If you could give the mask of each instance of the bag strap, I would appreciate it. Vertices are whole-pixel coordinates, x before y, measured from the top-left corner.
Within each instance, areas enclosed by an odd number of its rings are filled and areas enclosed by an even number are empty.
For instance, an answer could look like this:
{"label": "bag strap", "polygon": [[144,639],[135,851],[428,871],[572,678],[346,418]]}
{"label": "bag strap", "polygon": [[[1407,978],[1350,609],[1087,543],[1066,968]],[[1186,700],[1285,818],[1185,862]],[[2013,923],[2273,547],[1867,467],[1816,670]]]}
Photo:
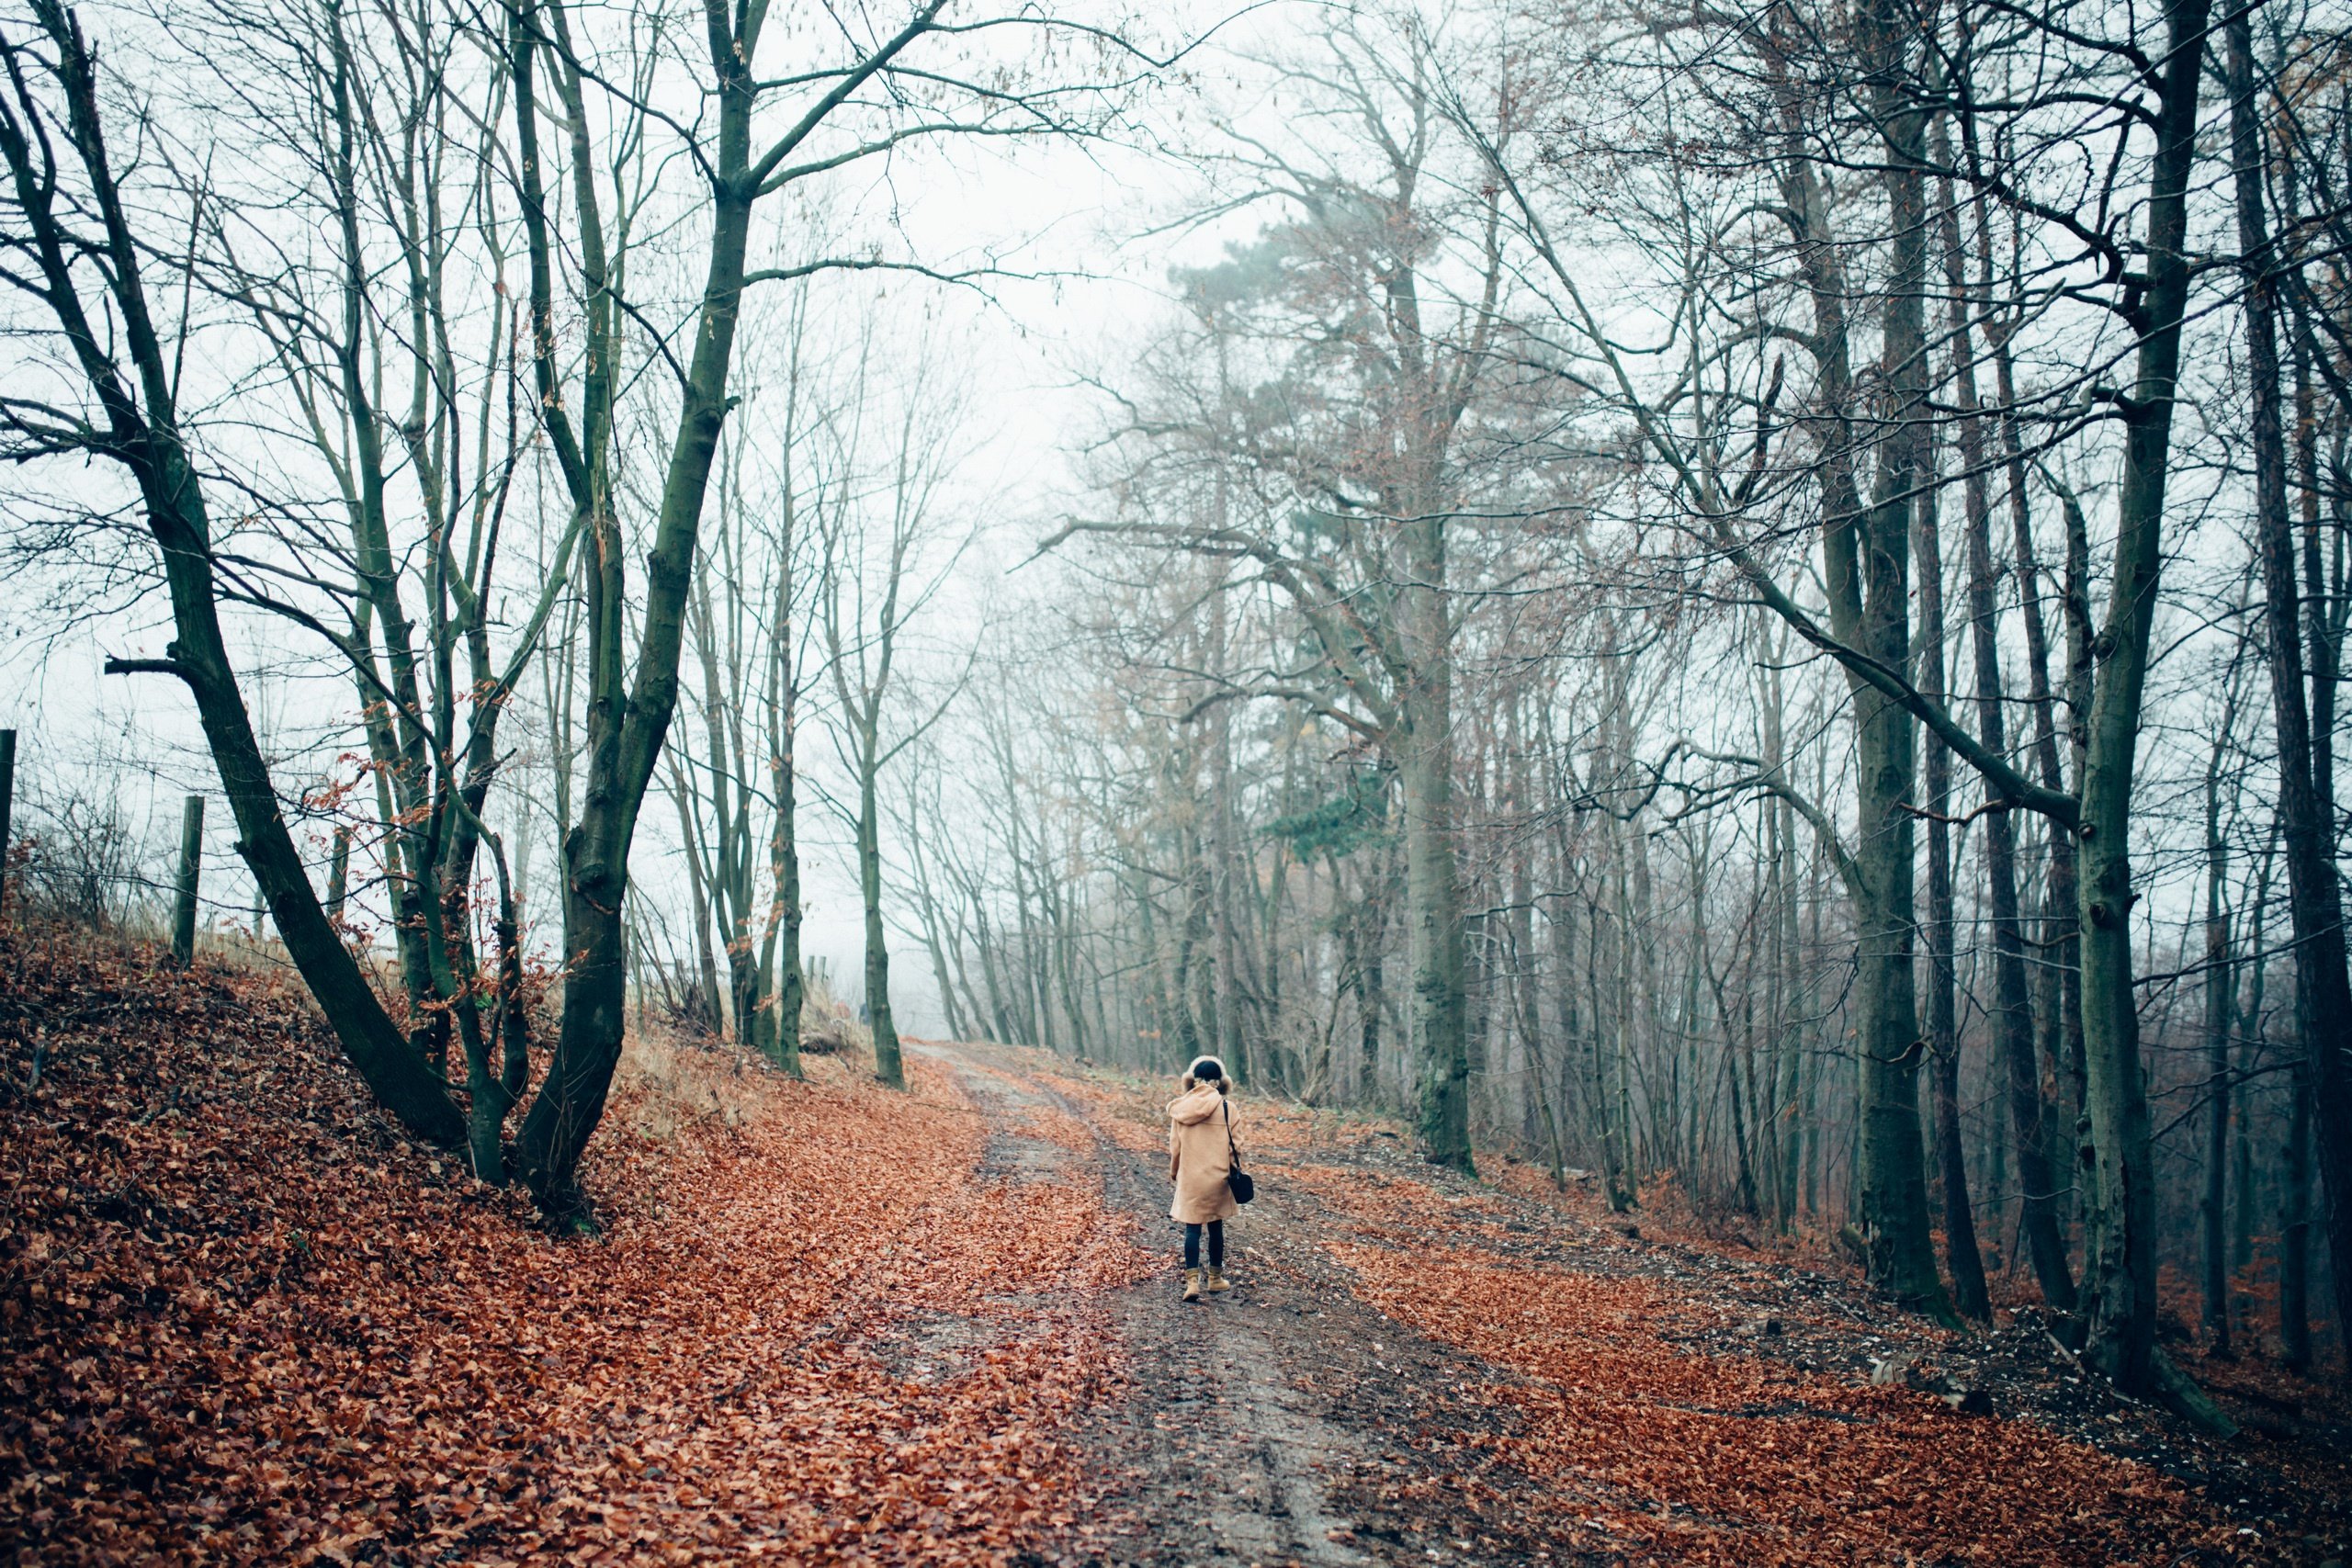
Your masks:
{"label": "bag strap", "polygon": [[1229,1102],[1224,1101],[1221,1097],[1221,1107],[1228,1135],[1229,1166],[1234,1171],[1241,1168],[1231,1129]]}

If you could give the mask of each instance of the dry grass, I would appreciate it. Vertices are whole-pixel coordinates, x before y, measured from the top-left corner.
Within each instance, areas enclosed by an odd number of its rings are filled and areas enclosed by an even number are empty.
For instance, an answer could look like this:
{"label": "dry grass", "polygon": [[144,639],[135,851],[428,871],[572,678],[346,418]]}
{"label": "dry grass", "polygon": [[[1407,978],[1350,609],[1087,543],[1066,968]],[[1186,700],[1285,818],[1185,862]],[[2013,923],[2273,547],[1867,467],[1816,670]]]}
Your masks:
{"label": "dry grass", "polygon": [[615,1077],[612,1113],[628,1136],[667,1145],[687,1132],[739,1132],[745,1123],[749,1100],[746,1076],[774,1071],[746,1051],[732,1046],[685,1041],[665,1030],[640,1030],[628,1033]]}

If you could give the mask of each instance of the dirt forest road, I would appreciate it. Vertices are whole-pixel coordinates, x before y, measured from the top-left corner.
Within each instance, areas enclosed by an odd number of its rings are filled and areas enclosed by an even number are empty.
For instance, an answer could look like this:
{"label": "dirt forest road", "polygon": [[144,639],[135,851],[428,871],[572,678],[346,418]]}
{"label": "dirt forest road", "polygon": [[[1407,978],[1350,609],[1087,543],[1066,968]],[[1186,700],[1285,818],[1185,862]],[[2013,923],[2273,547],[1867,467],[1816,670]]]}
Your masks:
{"label": "dirt forest road", "polygon": [[[1129,1398],[1096,1412],[1086,1442],[1096,1466],[1099,1542],[1080,1542],[1079,1555],[1136,1564],[1250,1563],[1359,1564],[1378,1560],[1362,1542],[1375,1535],[1411,1561],[1525,1562],[1516,1543],[1430,1534],[1409,1510],[1381,1502],[1424,1487],[1433,1458],[1412,1451],[1415,1435],[1458,1428],[1461,1414],[1442,1408],[1464,1370],[1456,1357],[1387,1321],[1335,1282],[1278,1188],[1233,1226],[1232,1292],[1191,1307],[1179,1303],[1172,1269],[1111,1293],[1105,1307],[1134,1381]],[[991,1123],[983,1179],[1099,1185],[1108,1212],[1129,1218],[1172,1258],[1177,1228],[1169,1221],[1165,1164],[1101,1127],[1102,1108],[1044,1086],[1012,1055],[972,1046],[914,1048],[952,1067],[959,1086]],[[1097,1134],[1091,1150],[1081,1153],[1022,1128],[1041,1109],[1077,1118]]]}
{"label": "dirt forest road", "polygon": [[137,952],[0,942],[0,1568],[139,1563],[499,1568],[770,1562],[926,1568],[1206,1568],[1515,1564],[2323,1565],[2352,1560],[2352,1429],[2341,1398],[2256,1362],[2196,1364],[2247,1431],[2206,1440],[2086,1377],[2028,1310],[1962,1337],[1876,1302],[1837,1265],[1653,1209],[1612,1218],[1585,1187],[1489,1158],[1478,1181],[1427,1167],[1392,1124],[1242,1093],[1240,1135],[1261,1197],[1231,1228],[1228,1295],[1182,1305],[1166,1180],[1166,1077],[1125,1076],[1028,1049],[917,1044],[904,1089],[877,1085],[869,1061],[814,1053],[796,1079],[723,1043],[635,1040],[591,1171],[600,1234],[552,1235],[518,1193],[486,1189],[377,1119],[296,986],[277,971],[168,967]]}
{"label": "dirt forest road", "polygon": [[[1241,1102],[1253,1119],[1243,1144],[1263,1194],[1231,1228],[1229,1294],[1192,1306],[1179,1303],[1157,1086],[1084,1075],[1034,1052],[926,1044],[989,1126],[981,1180],[1069,1186],[1167,1264],[1098,1303],[1128,1382],[1083,1416],[1087,1492],[1041,1559],[1105,1564],[1581,1563],[2339,1562],[2345,1541],[2340,1489],[2318,1494],[2272,1450],[2211,1447],[2086,1386],[2030,1318],[1962,1342],[1869,1302],[1846,1283],[1781,1262],[1673,1246],[1429,1168],[1389,1131]],[[1952,1389],[1991,1398],[1995,1416],[1959,1414]]]}

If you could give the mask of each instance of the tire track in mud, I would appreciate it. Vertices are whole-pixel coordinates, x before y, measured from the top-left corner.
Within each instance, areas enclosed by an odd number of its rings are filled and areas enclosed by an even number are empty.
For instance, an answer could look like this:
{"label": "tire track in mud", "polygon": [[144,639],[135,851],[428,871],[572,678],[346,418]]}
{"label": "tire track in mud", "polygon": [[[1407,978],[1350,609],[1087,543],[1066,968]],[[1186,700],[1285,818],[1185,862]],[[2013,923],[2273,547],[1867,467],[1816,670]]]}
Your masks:
{"label": "tire track in mud", "polygon": [[[1190,1306],[1180,1302],[1178,1229],[1168,1218],[1165,1168],[1114,1139],[1089,1108],[1024,1077],[1016,1055],[982,1045],[909,1045],[948,1068],[990,1129],[979,1172],[985,1179],[1100,1184],[1103,1208],[1136,1224],[1138,1244],[1167,1259],[1165,1270],[1102,1301],[1133,1386],[1125,1399],[1093,1409],[1081,1437],[1092,1458],[1086,1501],[1046,1561],[1155,1568],[1240,1564],[1347,1568],[1374,1564],[1596,1562],[1524,1531],[1526,1516],[1513,1500],[1529,1478],[1493,1461],[1478,1442],[1510,1418],[1481,1395],[1502,1373],[1392,1321],[1351,1292],[1346,1273],[1317,1245],[1318,1202],[1276,1182],[1229,1229],[1230,1293]],[[1021,1121],[1041,1111],[1075,1117],[1092,1135],[1088,1153],[1022,1131]],[[1007,1238],[1016,1272],[1019,1237]]]}

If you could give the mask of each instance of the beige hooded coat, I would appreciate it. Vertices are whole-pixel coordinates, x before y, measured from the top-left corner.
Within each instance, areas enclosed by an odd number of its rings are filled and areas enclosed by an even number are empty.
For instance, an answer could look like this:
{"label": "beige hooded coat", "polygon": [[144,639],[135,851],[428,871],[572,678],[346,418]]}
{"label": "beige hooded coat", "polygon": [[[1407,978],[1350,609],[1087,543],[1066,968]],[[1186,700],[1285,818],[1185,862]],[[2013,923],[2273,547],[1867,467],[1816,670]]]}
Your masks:
{"label": "beige hooded coat", "polygon": [[1227,1183],[1231,1163],[1228,1142],[1229,1104],[1213,1083],[1204,1083],[1192,1089],[1167,1106],[1170,1121],[1170,1179],[1176,1189],[1170,1211],[1172,1219],[1188,1224],[1232,1219],[1239,1212]]}

